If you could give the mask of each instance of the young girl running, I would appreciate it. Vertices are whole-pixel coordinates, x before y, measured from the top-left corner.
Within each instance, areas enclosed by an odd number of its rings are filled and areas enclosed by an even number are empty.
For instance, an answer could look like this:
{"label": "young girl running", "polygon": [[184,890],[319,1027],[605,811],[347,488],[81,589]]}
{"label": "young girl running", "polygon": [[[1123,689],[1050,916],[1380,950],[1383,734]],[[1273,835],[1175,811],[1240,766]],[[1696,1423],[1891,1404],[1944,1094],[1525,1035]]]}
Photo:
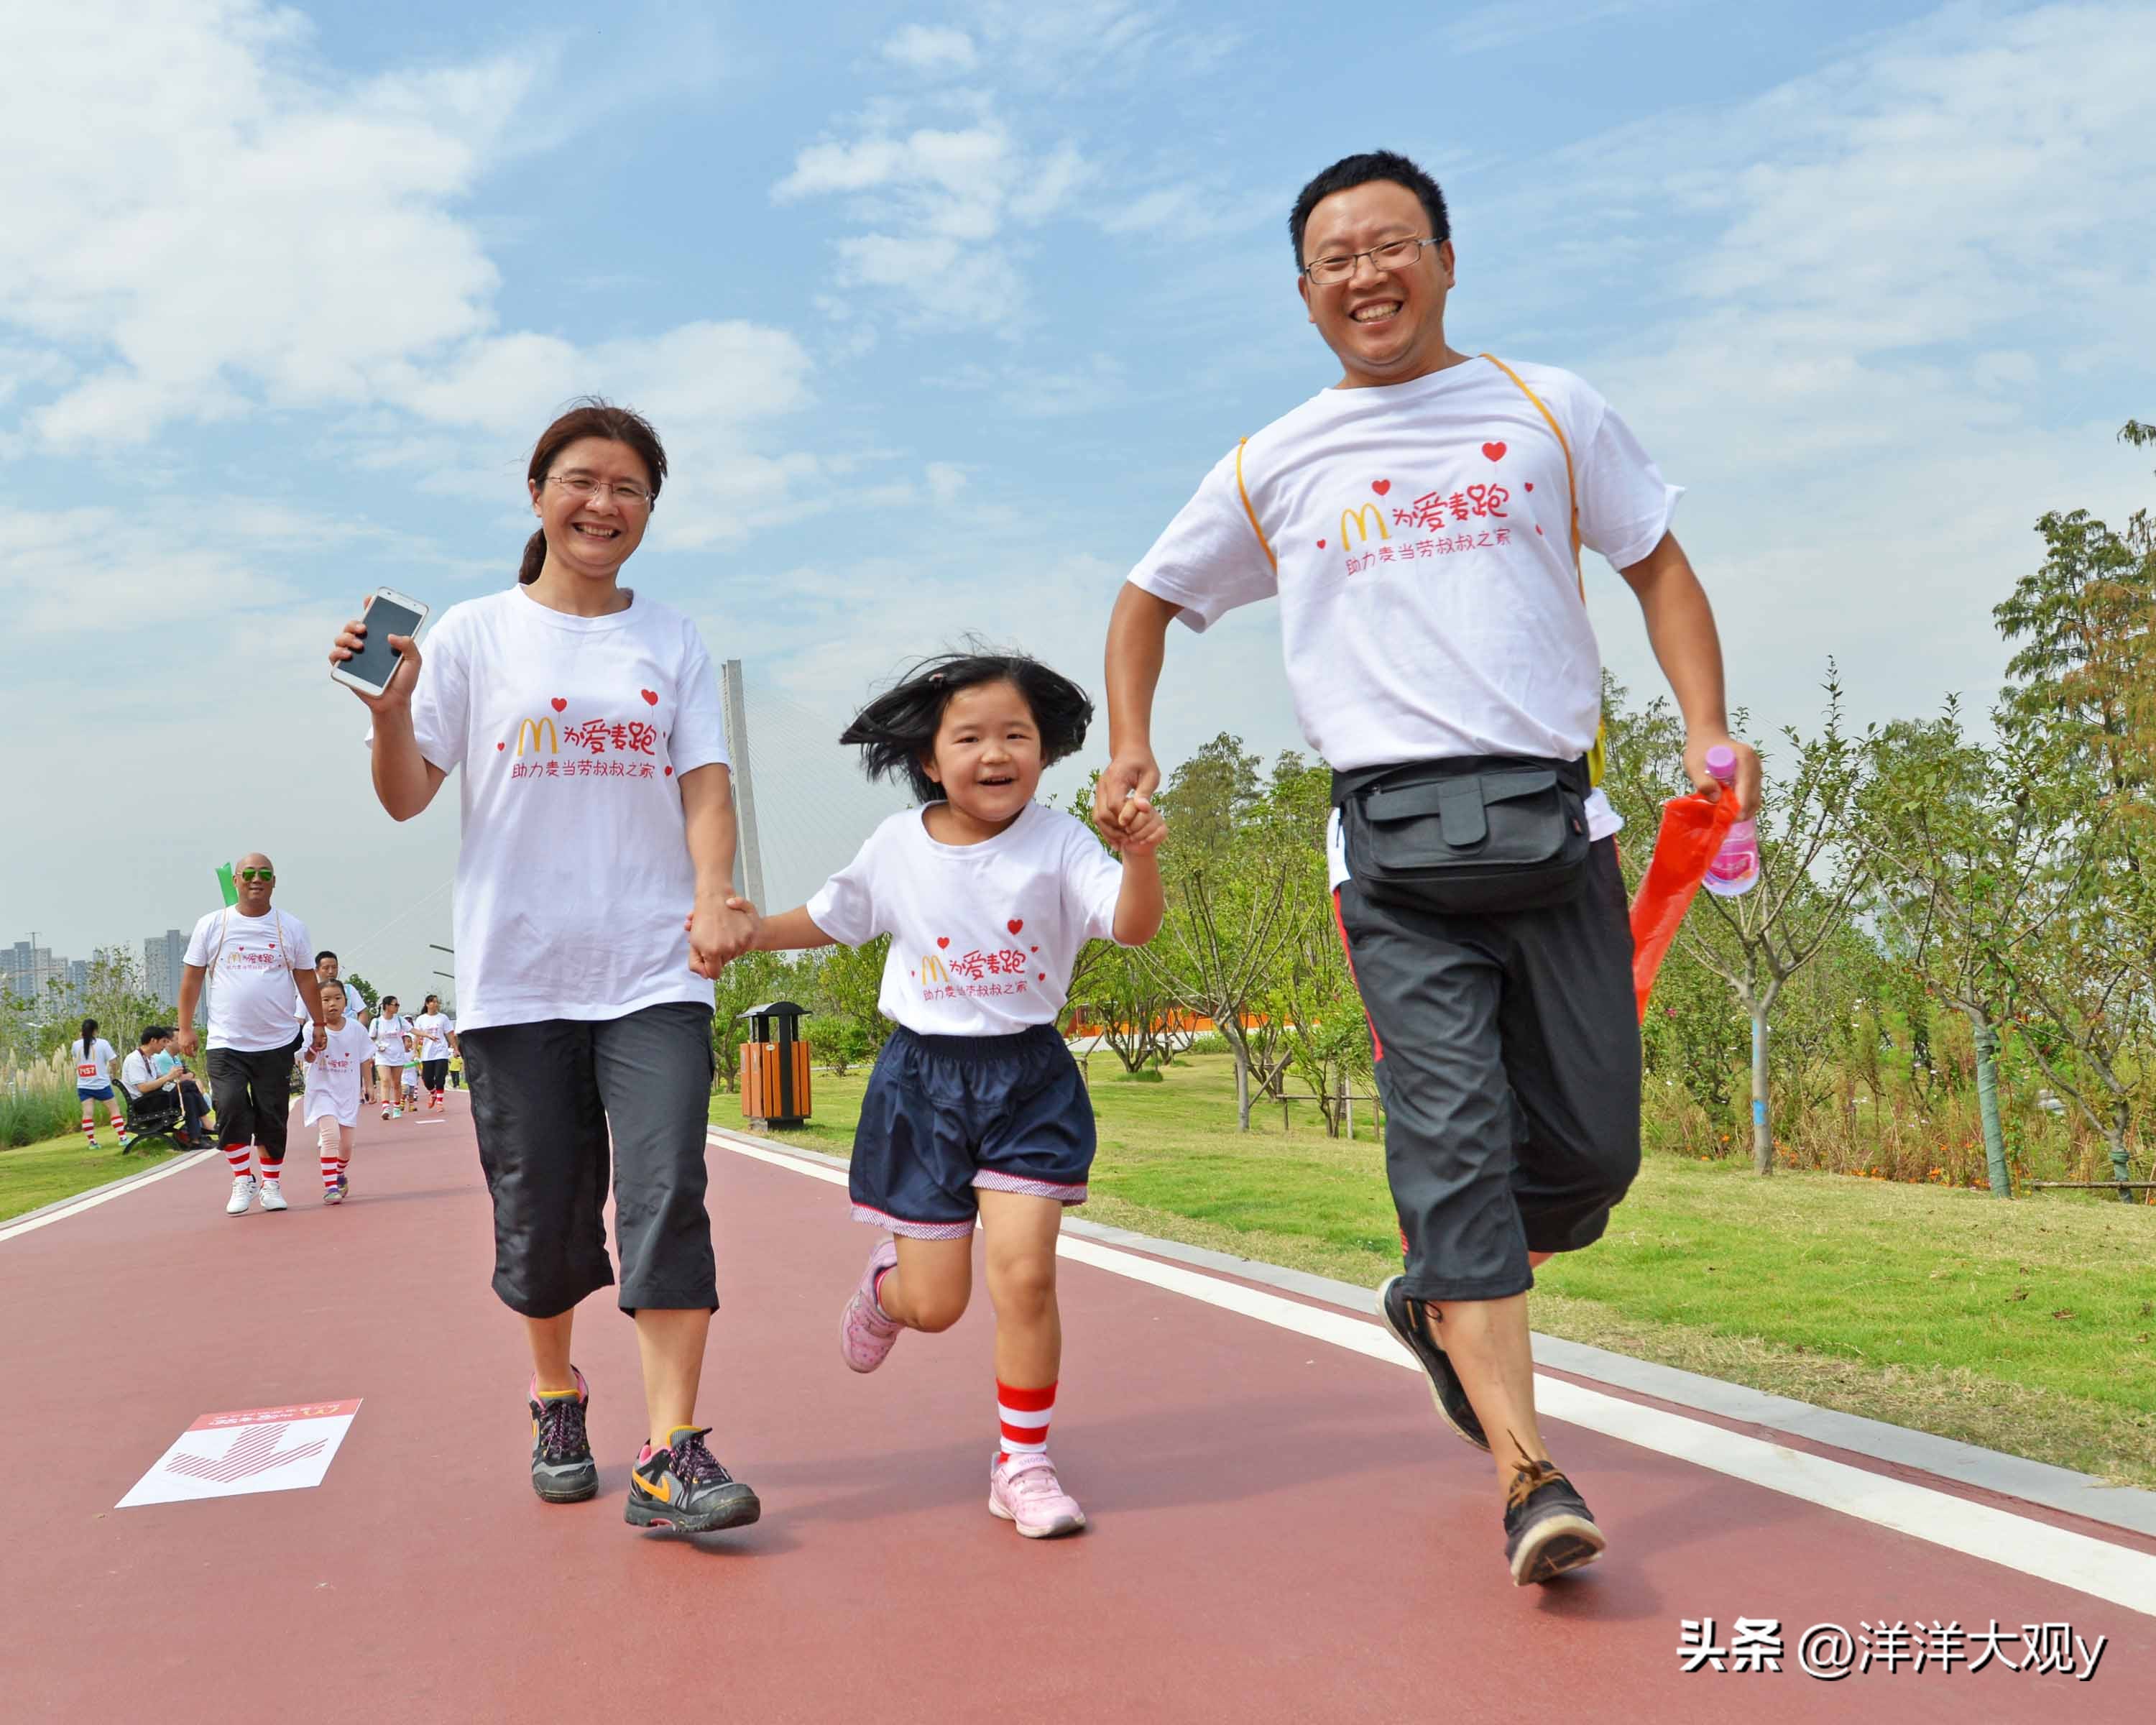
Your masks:
{"label": "young girl running", "polygon": [[328,1040],[322,1050],[306,1050],[302,1057],[305,1063],[303,1124],[320,1123],[319,1146],[325,1204],[341,1204],[349,1194],[348,1168],[361,1106],[361,1076],[375,1048],[367,1028],[346,1015],[343,989],[326,987],[321,992]]}
{"label": "young girl running", "polygon": [[381,1118],[385,1121],[402,1116],[402,1073],[412,1060],[413,1027],[401,1014],[399,998],[388,994],[382,998],[371,1034],[375,1052],[374,1064],[381,1096]]}
{"label": "young girl running", "polygon": [[96,1148],[95,1103],[102,1101],[119,1144],[124,1148],[127,1140],[126,1121],[111,1082],[110,1069],[116,1053],[112,1045],[98,1034],[98,1020],[86,1017],[81,1024],[80,1038],[70,1045],[70,1057],[74,1067],[78,1096],[81,1106],[81,1126],[91,1148]]}
{"label": "young girl running", "polygon": [[764,951],[807,948],[892,936],[878,1004],[898,1025],[877,1061],[864,1099],[849,1179],[854,1217],[895,1235],[878,1242],[841,1319],[840,1343],[846,1365],[864,1373],[880,1366],[903,1327],[936,1332],[954,1325],[968,1305],[975,1215],[985,1230],[987,1282],[997,1322],[994,1352],[999,1438],[990,1470],[989,1510],[1029,1538],[1075,1532],[1086,1522],[1045,1453],[1061,1363],[1055,1250],[1062,1208],[1083,1202],[1096,1141],[1089,1095],[1056,1026],[1073,961],[1090,938],[1142,945],[1158,930],[1164,906],[1157,854],[1165,825],[1151,809],[1127,824],[1119,867],[1083,824],[1033,799],[1044,768],[1082,746],[1092,709],[1079,686],[1027,657],[963,654],[932,660],[863,711],[840,739],[862,747],[870,776],[903,776],[926,807],[891,816],[808,905],[762,921],[755,943]]}

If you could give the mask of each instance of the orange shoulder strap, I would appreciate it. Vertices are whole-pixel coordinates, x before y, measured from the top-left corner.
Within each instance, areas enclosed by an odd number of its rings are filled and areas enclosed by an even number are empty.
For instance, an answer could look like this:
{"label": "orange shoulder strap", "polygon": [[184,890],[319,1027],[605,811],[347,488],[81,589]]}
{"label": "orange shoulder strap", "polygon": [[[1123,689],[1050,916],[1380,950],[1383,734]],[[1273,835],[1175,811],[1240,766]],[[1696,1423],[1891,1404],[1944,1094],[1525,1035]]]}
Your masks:
{"label": "orange shoulder strap", "polygon": [[1278,572],[1277,558],[1258,520],[1251,503],[1245,481],[1243,470],[1243,453],[1249,439],[1240,439],[1235,454],[1235,472],[1239,493],[1247,519],[1276,578]]}

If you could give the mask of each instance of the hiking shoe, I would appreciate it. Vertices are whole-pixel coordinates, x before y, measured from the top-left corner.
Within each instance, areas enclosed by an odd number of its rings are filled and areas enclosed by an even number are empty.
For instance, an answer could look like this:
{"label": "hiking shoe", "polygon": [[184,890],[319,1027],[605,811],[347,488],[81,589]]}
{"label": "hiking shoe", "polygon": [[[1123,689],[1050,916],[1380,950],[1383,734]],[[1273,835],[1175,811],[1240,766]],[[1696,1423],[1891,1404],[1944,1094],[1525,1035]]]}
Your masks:
{"label": "hiking shoe", "polygon": [[598,1476],[587,1435],[588,1385],[580,1371],[572,1367],[576,1392],[541,1398],[534,1377],[527,1390],[532,1428],[531,1480],[534,1491],[544,1502],[561,1503],[583,1502],[596,1495]]}
{"label": "hiking shoe", "polygon": [[1377,1311],[1389,1329],[1423,1367],[1430,1386],[1433,1401],[1442,1418],[1459,1436],[1487,1452],[1490,1445],[1465,1389],[1445,1352],[1432,1335],[1423,1302],[1410,1298],[1404,1290],[1404,1276],[1394,1276],[1382,1285],[1377,1295]]}
{"label": "hiking shoe", "polygon": [[1507,1555],[1516,1585],[1544,1583],[1594,1560],[1604,1549],[1607,1543],[1580,1495],[1563,1473],[1545,1461],[1519,1466],[1507,1490],[1504,1522],[1507,1532]]}
{"label": "hiking shoe", "polygon": [[261,1209],[265,1213],[286,1211],[290,1207],[282,1193],[280,1180],[274,1178],[262,1179],[259,1185],[259,1202]]}
{"label": "hiking shoe", "polygon": [[226,1214],[233,1216],[244,1215],[250,1206],[257,1189],[257,1181],[253,1174],[243,1174],[234,1178],[230,1196],[226,1207]]}
{"label": "hiking shoe", "polygon": [[875,1284],[880,1273],[896,1265],[897,1257],[894,1240],[885,1236],[874,1249],[859,1284],[842,1313],[840,1340],[844,1363],[855,1373],[870,1373],[883,1363],[903,1327],[886,1316],[875,1301]]}
{"label": "hiking shoe", "polygon": [[669,1446],[654,1450],[647,1442],[642,1450],[630,1480],[624,1519],[631,1525],[644,1527],[662,1527],[696,1534],[751,1524],[760,1517],[760,1502],[750,1486],[732,1478],[702,1442],[710,1428],[680,1427],[670,1434]]}
{"label": "hiking shoe", "polygon": [[997,1517],[1013,1522],[1021,1536],[1029,1538],[1054,1538],[1081,1531],[1087,1525],[1082,1509],[1061,1486],[1052,1463],[1045,1453],[1033,1452],[998,1457],[992,1461],[988,1508]]}

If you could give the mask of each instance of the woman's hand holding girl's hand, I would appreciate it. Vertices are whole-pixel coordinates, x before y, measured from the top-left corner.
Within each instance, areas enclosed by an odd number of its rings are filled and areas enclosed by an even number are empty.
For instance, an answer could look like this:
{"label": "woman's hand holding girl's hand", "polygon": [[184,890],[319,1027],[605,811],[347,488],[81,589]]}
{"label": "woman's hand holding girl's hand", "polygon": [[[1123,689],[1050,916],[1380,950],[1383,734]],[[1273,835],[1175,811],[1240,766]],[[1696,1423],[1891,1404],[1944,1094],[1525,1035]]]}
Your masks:
{"label": "woman's hand holding girl's hand", "polygon": [[715,978],[727,963],[752,947],[761,921],[752,905],[745,900],[730,894],[720,905],[696,906],[684,922],[690,945],[690,969],[698,975]]}
{"label": "woman's hand holding girl's hand", "polygon": [[1104,825],[1101,828],[1102,836],[1111,847],[1127,855],[1148,855],[1157,851],[1167,835],[1166,819],[1149,804],[1141,804],[1132,800],[1123,804],[1124,824],[1120,830]]}
{"label": "woman's hand holding girl's hand", "polygon": [[[353,692],[370,711],[377,714],[398,708],[408,708],[420,665],[420,656],[413,639],[393,634],[388,637],[390,646],[402,655],[382,693],[376,696],[355,686]],[[328,657],[333,667],[349,660],[364,647],[367,630],[363,611],[373,603],[370,594],[363,603],[362,618],[347,620],[333,643]]]}

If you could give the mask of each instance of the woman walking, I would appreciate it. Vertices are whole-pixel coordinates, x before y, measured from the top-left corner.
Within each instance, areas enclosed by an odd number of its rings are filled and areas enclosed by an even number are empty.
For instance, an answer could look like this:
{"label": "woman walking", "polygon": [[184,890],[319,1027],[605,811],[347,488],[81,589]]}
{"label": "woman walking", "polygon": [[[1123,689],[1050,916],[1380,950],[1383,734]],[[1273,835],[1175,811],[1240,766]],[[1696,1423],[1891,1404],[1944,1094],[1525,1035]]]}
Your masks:
{"label": "woman walking", "polygon": [[[571,1360],[574,1307],[614,1280],[603,1224],[611,1137],[621,1307],[636,1323],[649,1429],[628,1487],[627,1521],[701,1532],[755,1521],[759,1501],[712,1456],[695,1414],[710,1317],[718,1303],[706,1192],[706,1133],[712,1059],[713,975],[750,945],[755,916],[728,906],[736,829],[712,661],[691,622],[618,578],[645,532],[668,467],[656,433],[636,413],[587,400],[547,428],[527,470],[534,532],[516,588],[450,608],[429,635],[424,665],[412,641],[392,638],[406,659],[381,696],[359,696],[373,712],[372,782],[385,810],[401,821],[426,809],[450,772],[462,770],[455,926],[461,1046],[495,1225],[495,1291],[523,1319],[531,1355],[532,1486],[549,1502],[589,1499],[598,1481],[585,1424],[589,1388]],[[363,644],[364,619],[348,623],[331,650],[336,663]]]}
{"label": "woman walking", "polygon": [[102,1101],[119,1145],[124,1149],[128,1138],[126,1118],[112,1084],[110,1068],[116,1052],[110,1043],[99,1035],[98,1020],[86,1017],[81,1021],[80,1038],[70,1045],[70,1058],[74,1068],[77,1092],[81,1107],[81,1125],[90,1147],[96,1148],[95,1103]]}
{"label": "woman walking", "polygon": [[402,1116],[402,1076],[403,1069],[413,1063],[413,1024],[401,1015],[399,999],[393,995],[382,996],[375,1020],[370,1029],[374,1048],[374,1065],[381,1089],[381,1117],[385,1122]]}
{"label": "woman walking", "polygon": [[449,1061],[458,1048],[454,1019],[443,1012],[439,995],[429,993],[424,1000],[422,1014],[414,1020],[412,1026],[421,1074],[421,1088],[426,1092],[429,1111],[439,1111],[443,1106]]}

